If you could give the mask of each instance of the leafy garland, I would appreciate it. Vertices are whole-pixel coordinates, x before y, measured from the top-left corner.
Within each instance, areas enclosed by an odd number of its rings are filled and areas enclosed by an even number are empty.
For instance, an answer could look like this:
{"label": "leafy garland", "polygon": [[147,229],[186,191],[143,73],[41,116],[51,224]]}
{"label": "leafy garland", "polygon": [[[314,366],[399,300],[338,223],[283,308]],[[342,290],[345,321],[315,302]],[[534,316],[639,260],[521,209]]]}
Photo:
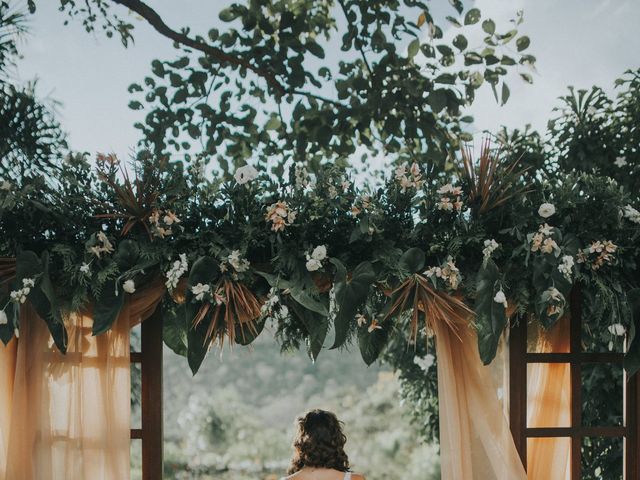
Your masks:
{"label": "leafy garland", "polygon": [[417,163],[399,166],[383,186],[356,188],[346,170],[328,164],[312,176],[302,166],[292,165],[288,177],[277,181],[249,166],[236,170],[234,181],[211,183],[198,170],[185,171],[182,164],[154,160],[143,154],[126,166],[112,155],[99,155],[95,170],[82,155],[68,157],[56,181],[30,176],[21,184],[3,183],[0,191],[2,250],[0,281],[9,287],[0,294],[0,335],[5,343],[20,332],[20,307],[28,298],[48,326],[59,350],[66,350],[65,315],[94,303],[94,335],[108,330],[128,297],[161,276],[167,289],[164,305],[165,342],[175,351],[186,356],[195,374],[212,343],[228,341],[248,345],[270,322],[285,348],[305,345],[312,359],[318,358],[332,326],[335,332],[332,349],[356,342],[367,365],[375,361],[393,337],[415,343],[430,332],[430,322],[445,321],[447,304],[461,299],[474,310],[482,361],[490,363],[507,322],[507,307],[512,304],[519,315],[530,313],[547,329],[566,312],[568,293],[577,282],[584,286],[588,322],[610,328],[613,337],[629,331],[632,339],[625,364],[630,372],[640,367],[640,349],[632,319],[632,297],[637,299],[640,214],[629,193],[610,178],[582,173],[558,176],[554,181],[540,182],[485,144],[478,160],[468,151],[463,152],[460,167],[450,178],[426,173]]}

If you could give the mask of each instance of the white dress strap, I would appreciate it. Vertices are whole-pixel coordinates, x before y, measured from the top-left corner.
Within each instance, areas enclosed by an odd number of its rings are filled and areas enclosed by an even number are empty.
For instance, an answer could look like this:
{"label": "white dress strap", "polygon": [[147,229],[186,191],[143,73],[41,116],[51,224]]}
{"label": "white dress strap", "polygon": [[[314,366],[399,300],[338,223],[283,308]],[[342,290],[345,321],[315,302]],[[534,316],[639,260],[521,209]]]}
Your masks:
{"label": "white dress strap", "polygon": [[344,480],[350,480],[352,479],[352,475],[351,472],[346,472],[345,475]]}

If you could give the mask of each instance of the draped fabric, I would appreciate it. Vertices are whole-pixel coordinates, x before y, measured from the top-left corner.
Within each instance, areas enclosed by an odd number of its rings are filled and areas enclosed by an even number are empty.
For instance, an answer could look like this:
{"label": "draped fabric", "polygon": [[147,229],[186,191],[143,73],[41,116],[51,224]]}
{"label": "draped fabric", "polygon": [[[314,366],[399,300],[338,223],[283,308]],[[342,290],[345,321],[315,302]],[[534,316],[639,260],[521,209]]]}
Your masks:
{"label": "draped fabric", "polygon": [[[566,363],[536,363],[529,365],[527,388],[527,421],[528,427],[566,427],[571,425],[570,378],[570,365]],[[528,438],[527,451],[528,464],[527,469],[529,480],[570,480],[570,470],[571,440],[567,437],[557,438]],[[539,328],[533,351],[539,353],[565,353],[570,351],[570,343],[569,326],[570,318],[567,314],[548,331]]]}
{"label": "draped fabric", "polygon": [[0,345],[0,470],[0,480],[127,480],[130,475],[129,445],[130,439],[130,328],[152,314],[164,293],[164,286],[158,281],[130,297],[108,333],[94,337],[91,333],[93,321],[89,312],[71,314],[65,321],[69,336],[68,352],[64,356],[56,350],[45,324],[27,302],[21,312],[20,337],[5,347]]}
{"label": "draped fabric", "polygon": [[434,322],[438,363],[438,390],[440,410],[440,439],[442,480],[525,480],[527,476],[518,455],[496,387],[491,368],[483,365],[479,356],[476,332],[471,324],[464,319],[467,315],[460,313],[455,330],[443,322]]}

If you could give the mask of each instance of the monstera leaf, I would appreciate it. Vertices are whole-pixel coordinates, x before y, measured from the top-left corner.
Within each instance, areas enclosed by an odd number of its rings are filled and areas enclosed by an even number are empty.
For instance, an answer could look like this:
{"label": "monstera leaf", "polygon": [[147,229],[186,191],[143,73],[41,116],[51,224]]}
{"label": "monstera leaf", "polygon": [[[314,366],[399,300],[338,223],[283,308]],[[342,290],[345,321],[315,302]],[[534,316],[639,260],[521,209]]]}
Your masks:
{"label": "monstera leaf", "polygon": [[628,373],[629,376],[636,374],[640,368],[640,289],[636,288],[628,292],[627,297],[632,310],[632,322],[630,330],[630,344],[624,358],[624,367]]}
{"label": "monstera leaf", "polygon": [[62,353],[66,353],[68,339],[52,283],[49,277],[48,265],[49,261],[48,255],[45,251],[40,259],[33,251],[24,251],[17,255],[16,260],[16,279],[18,288],[22,287],[23,279],[31,278],[35,279],[35,285],[29,293],[28,300],[41,318],[45,321],[56,346]]}
{"label": "monstera leaf", "polygon": [[497,285],[500,278],[500,273],[496,264],[490,259],[478,272],[476,283],[476,301],[475,305],[476,321],[476,325],[478,336],[478,344],[480,356],[485,365],[489,364],[495,357],[499,341],[507,321],[506,310],[503,304],[494,301],[494,297],[497,292]]}
{"label": "monstera leaf", "polygon": [[371,285],[377,279],[371,262],[364,262],[358,265],[352,273],[351,278],[348,278],[347,271],[343,264],[337,259],[333,258],[330,260],[336,268],[336,273],[334,281],[335,299],[338,309],[334,322],[335,330],[335,340],[332,349],[338,348],[344,344],[348,336],[349,330],[354,318],[362,304],[367,298]]}

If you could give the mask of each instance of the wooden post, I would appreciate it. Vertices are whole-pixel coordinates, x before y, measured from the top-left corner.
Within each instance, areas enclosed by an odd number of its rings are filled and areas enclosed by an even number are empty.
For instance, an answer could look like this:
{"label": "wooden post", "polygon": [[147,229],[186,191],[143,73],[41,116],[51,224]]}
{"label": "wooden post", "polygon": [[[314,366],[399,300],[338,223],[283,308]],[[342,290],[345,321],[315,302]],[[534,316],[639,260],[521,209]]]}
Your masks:
{"label": "wooden post", "polygon": [[516,448],[523,464],[526,468],[527,463],[526,452],[527,448],[526,429],[527,387],[527,366],[525,358],[527,346],[527,317],[523,317],[511,328],[509,341],[509,413],[510,427]]}
{"label": "wooden post", "polygon": [[162,322],[161,307],[158,306],[154,314],[142,323],[141,342],[142,358],[141,367],[142,381],[141,390],[142,470],[142,480],[159,480],[163,478],[163,357]]}

